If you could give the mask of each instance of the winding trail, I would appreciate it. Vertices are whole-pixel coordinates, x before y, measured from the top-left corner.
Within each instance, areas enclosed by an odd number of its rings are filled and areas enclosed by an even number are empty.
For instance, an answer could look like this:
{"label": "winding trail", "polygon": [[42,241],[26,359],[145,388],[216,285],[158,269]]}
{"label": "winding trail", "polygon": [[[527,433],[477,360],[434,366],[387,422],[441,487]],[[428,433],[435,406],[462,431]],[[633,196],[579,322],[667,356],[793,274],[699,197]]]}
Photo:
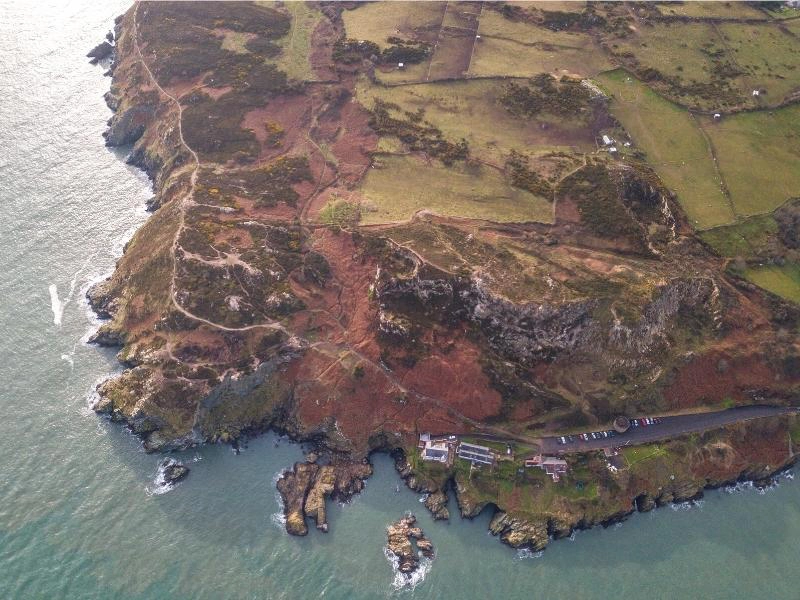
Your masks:
{"label": "winding trail", "polygon": [[141,51],[138,39],[138,12],[141,4],[137,2],[133,12],[133,46],[140,62],[157,90],[171,101],[177,107],[177,131],[182,147],[192,156],[193,166],[190,178],[190,186],[188,192],[178,203],[179,217],[179,224],[175,234],[171,248],[173,265],[170,286],[170,297],[174,308],[187,317],[217,329],[231,332],[252,330],[262,328],[272,329],[281,331],[291,337],[292,335],[284,326],[276,322],[261,323],[240,327],[229,327],[209,320],[194,314],[187,310],[178,302],[176,284],[178,264],[177,251],[179,247],[179,240],[185,228],[185,217],[187,205],[193,201],[198,174],[201,164],[196,151],[189,146],[184,137],[182,127],[182,118],[183,108],[178,98],[164,89],[152,72]]}

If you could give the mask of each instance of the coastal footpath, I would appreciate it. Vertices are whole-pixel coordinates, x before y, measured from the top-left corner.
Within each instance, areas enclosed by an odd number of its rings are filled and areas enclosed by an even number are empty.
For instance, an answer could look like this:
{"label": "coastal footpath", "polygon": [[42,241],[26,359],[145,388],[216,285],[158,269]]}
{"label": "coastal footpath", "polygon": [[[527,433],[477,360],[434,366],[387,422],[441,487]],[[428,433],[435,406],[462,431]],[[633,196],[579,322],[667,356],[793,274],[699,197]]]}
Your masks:
{"label": "coastal footpath", "polygon": [[[481,157],[430,122],[383,104],[361,103],[358,93],[385,64],[389,55],[348,44],[342,5],[307,5],[313,24],[305,49],[289,43],[296,16],[284,7],[217,3],[137,3],[116,21],[108,105],[113,111],[105,143],[131,148],[128,161],[146,171],[153,181],[152,216],[127,245],[112,277],[88,291],[90,304],[105,321],[93,341],[118,348],[124,373],[100,385],[95,410],[132,428],[149,452],[163,452],[205,443],[227,443],[271,429],[313,446],[315,456],[290,468],[278,482],[291,534],[306,535],[309,519],[326,531],[325,500],[345,500],[362,489],[372,452],[391,452],[407,485],[423,494],[436,517],[448,518],[447,495],[454,492],[462,517],[493,509],[491,530],[510,546],[538,548],[579,528],[614,522],[637,510],[698,497],[704,489],[742,480],[763,482],[794,463],[800,432],[797,416],[788,414],[729,425],[623,451],[622,465],[612,470],[602,452],[594,450],[568,457],[569,474],[556,482],[537,469],[524,469],[524,459],[541,451],[540,440],[559,432],[611,422],[616,415],[643,415],[732,404],[798,405],[798,306],[741,282],[695,234],[675,199],[645,162],[621,165],[593,155],[572,161],[551,195],[559,197],[554,221],[503,222],[422,213],[408,221],[358,225],[361,212],[372,215],[366,198],[357,213],[343,198],[361,198],[365,179],[393,168],[383,149],[389,142],[445,171],[479,169]],[[461,459],[446,465],[422,460],[417,445],[421,432],[495,436],[514,445],[514,459],[477,470]],[[586,188],[626,224],[603,234],[583,207]],[[512,154],[500,175],[519,185],[536,177]],[[602,105],[565,83],[552,93],[577,94],[578,107],[607,119]],[[428,46],[400,39],[392,51],[424,60]],[[307,68],[303,75],[292,70],[299,59]]]}

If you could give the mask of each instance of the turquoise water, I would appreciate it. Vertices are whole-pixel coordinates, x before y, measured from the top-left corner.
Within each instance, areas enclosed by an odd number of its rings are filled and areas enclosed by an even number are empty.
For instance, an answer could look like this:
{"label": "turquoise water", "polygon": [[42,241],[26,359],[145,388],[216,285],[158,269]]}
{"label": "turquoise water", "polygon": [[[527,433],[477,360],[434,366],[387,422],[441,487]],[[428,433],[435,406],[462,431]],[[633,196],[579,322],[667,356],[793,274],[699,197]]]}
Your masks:
{"label": "turquoise water", "polygon": [[[86,406],[95,382],[119,369],[112,353],[86,345],[84,340],[96,325],[82,300],[86,285],[111,269],[131,231],[147,217],[141,206],[150,195],[148,181],[103,146],[100,134],[109,115],[101,97],[110,82],[83,55],[100,40],[126,3],[81,1],[59,4],[0,4],[0,207],[0,382],[0,598],[293,598],[521,598],[710,598],[800,598],[800,575],[795,567],[800,546],[800,484],[788,480],[770,491],[713,492],[700,506],[636,516],[620,527],[579,533],[574,540],[557,542],[540,557],[521,556],[486,534],[487,513],[472,522],[433,523],[415,495],[405,488],[395,494],[398,479],[387,456],[374,456],[376,472],[364,492],[348,505],[330,507],[330,533],[290,539],[281,529],[273,477],[303,455],[299,447],[269,435],[251,441],[239,456],[221,445],[182,453],[193,472],[186,481],[163,495],[151,493],[158,457],[142,453],[139,442],[122,428],[97,418]],[[415,588],[394,588],[392,567],[383,554],[386,525],[407,510],[415,511],[439,554]]]}

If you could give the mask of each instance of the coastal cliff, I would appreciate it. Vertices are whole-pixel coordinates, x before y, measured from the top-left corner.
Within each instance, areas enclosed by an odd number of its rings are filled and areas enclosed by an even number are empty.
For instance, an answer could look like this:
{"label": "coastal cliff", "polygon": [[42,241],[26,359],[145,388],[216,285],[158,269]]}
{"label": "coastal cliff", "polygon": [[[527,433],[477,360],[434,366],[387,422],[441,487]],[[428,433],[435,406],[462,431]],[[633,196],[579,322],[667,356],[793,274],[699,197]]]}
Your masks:
{"label": "coastal cliff", "polygon": [[[425,504],[439,518],[448,519],[447,493],[454,489],[462,516],[473,517],[486,507],[496,507],[490,530],[511,546],[539,548],[574,529],[621,519],[632,511],[696,497],[703,489],[742,479],[763,480],[791,464],[798,428],[795,417],[773,418],[664,442],[644,458],[631,455],[627,468],[614,474],[598,453],[571,458],[574,477],[558,484],[528,473],[439,469],[418,459],[417,436],[424,431],[504,436],[533,453],[542,434],[599,426],[621,414],[647,414],[768,400],[777,405],[797,404],[797,308],[755,289],[744,289],[725,271],[725,263],[695,237],[678,205],[647,167],[588,162],[564,177],[554,223],[495,224],[422,214],[408,222],[361,228],[341,216],[342,198],[358,196],[360,183],[377,165],[379,133],[391,125],[430,161],[457,146],[412,122],[382,119],[355,98],[371,57],[343,60],[341,6],[315,7],[304,78],[289,75],[283,43],[292,25],[292,15],[279,6],[161,3],[138,3],[117,20],[107,145],[131,147],[128,161],[146,171],[154,183],[153,215],[128,243],[112,277],[89,290],[89,303],[105,321],[93,341],[118,347],[124,373],[100,385],[95,410],[131,427],[150,452],[227,442],[271,428],[312,444],[320,459],[294,465],[278,482],[290,534],[306,535],[308,517],[326,531],[325,499],[345,500],[360,491],[371,470],[367,459],[373,451],[394,452],[407,485],[428,495]],[[609,232],[581,215],[589,193],[625,226]]]}

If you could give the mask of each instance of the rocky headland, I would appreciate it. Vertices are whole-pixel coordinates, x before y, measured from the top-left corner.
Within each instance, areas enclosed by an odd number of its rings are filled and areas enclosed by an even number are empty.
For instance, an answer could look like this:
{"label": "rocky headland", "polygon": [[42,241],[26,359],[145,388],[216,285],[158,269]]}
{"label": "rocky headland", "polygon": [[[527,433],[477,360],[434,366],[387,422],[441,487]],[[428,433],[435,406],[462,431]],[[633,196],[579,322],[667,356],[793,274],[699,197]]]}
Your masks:
{"label": "rocky headland", "polygon": [[[610,523],[638,510],[699,496],[703,489],[739,480],[763,480],[794,463],[800,427],[796,416],[773,417],[665,441],[625,457],[627,468],[611,471],[600,451],[569,457],[571,475],[556,483],[516,464],[512,468],[466,472],[459,460],[450,466],[422,462],[416,445],[419,433],[488,434],[514,443],[519,457],[535,451],[541,435],[601,427],[620,415],[660,414],[757,403],[797,406],[800,381],[799,307],[742,282],[695,234],[675,199],[645,163],[619,164],[588,157],[559,183],[553,223],[496,223],[422,213],[408,222],[365,227],[331,216],[337,198],[358,197],[360,183],[379,158],[378,139],[398,139],[427,160],[461,160],[457,145],[406,117],[388,117],[356,101],[356,86],[372,75],[379,57],[361,56],[343,42],[342,5],[315,4],[306,76],[289,75],[281,59],[293,17],[283,6],[207,3],[137,3],[115,23],[108,146],[130,146],[129,162],[144,169],[154,182],[153,215],[129,242],[113,276],[88,291],[90,304],[105,321],[93,339],[98,344],[118,346],[124,373],[100,385],[95,410],[129,426],[153,453],[205,443],[229,443],[271,428],[313,445],[318,455],[295,465],[278,482],[290,534],[306,535],[308,518],[326,531],[325,499],[347,500],[371,473],[370,452],[392,452],[406,484],[427,495],[425,504],[437,518],[448,519],[447,494],[452,490],[464,518],[494,509],[491,530],[510,546],[540,548],[577,528]],[[604,203],[599,215],[586,210],[589,194]]]}

